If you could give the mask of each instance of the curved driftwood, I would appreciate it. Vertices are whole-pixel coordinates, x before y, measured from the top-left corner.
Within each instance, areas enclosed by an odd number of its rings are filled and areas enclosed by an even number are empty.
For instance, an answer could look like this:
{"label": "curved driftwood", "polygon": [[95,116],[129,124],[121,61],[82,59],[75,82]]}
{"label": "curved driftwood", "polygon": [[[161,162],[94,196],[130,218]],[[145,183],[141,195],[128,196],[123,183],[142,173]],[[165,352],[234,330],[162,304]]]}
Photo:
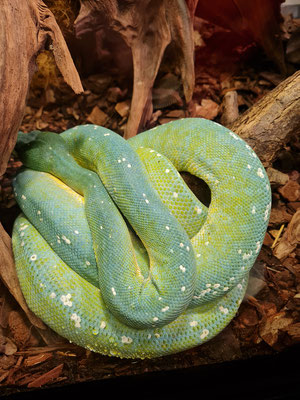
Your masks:
{"label": "curved driftwood", "polygon": [[130,113],[126,128],[125,139],[134,136],[143,128],[150,119],[152,114],[152,88],[166,48],[170,43],[174,48],[174,57],[181,73],[184,95],[187,102],[191,100],[194,87],[194,64],[193,60],[194,46],[191,19],[186,5],[185,0],[153,0],[120,2],[116,0],[81,0],[81,9],[75,24],[77,36],[81,36],[89,30],[98,31],[105,18],[107,25],[120,34],[130,48],[132,53],[134,74],[133,91]]}
{"label": "curved driftwood", "polygon": [[[19,127],[23,117],[28,89],[35,69],[35,59],[39,51],[51,44],[57,65],[66,81],[77,94],[83,90],[80,79],[60,30],[53,15],[41,0],[1,0],[0,27],[0,151],[0,176],[4,174],[10,156],[15,144]],[[3,281],[26,313],[32,324],[37,328],[45,331],[42,335],[45,339],[48,335],[45,325],[31,313],[26,304],[17,281],[10,239],[0,223],[0,275]]]}
{"label": "curved driftwood", "polygon": [[2,0],[0,18],[0,113],[1,117],[0,124],[0,177],[5,171],[6,165],[16,141],[17,132],[23,117],[26,98],[31,78],[35,70],[35,58],[39,51],[51,44],[56,62],[65,80],[77,94],[83,90],[80,79],[71,57],[64,39],[53,15],[41,0]]}
{"label": "curved driftwood", "polygon": [[228,127],[248,142],[255,151],[263,163],[265,167],[271,166],[279,152],[292,136],[300,134],[300,71],[298,71],[286,79],[243,114],[232,124]]}

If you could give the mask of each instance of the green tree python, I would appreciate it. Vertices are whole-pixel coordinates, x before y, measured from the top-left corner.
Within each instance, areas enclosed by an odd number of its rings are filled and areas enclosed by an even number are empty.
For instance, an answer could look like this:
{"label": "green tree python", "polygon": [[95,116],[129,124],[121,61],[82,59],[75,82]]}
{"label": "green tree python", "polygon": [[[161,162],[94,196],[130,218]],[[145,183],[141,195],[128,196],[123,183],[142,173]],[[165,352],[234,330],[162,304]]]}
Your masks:
{"label": "green tree python", "polygon": [[[28,134],[19,133],[16,149],[25,167],[14,179],[14,193],[22,212],[15,222],[13,233],[13,247],[17,272],[23,294],[31,310],[56,332],[70,341],[98,353],[125,358],[152,358],[182,351],[206,342],[222,331],[235,315],[246,291],[249,272],[262,246],[271,208],[271,190],[264,167],[250,146],[234,133],[218,124],[204,119],[187,118],[162,125],[142,133],[127,141],[117,134],[103,127],[92,125],[77,126],[60,134],[35,131]],[[186,171],[204,180],[211,190],[211,202],[208,208],[197,199],[181,178],[179,171]]]}

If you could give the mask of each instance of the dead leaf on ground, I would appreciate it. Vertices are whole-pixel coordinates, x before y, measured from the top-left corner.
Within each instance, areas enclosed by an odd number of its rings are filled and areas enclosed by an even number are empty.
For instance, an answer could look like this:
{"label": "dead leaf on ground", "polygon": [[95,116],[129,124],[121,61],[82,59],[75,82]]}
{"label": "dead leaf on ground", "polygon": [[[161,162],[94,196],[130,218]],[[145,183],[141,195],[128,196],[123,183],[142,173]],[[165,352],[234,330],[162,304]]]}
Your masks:
{"label": "dead leaf on ground", "polygon": [[278,245],[275,247],[274,254],[278,259],[282,259],[288,256],[291,252],[295,250],[300,243],[300,210],[298,210],[293,216],[289,224]]}
{"label": "dead leaf on ground", "polygon": [[62,363],[49,371],[33,380],[27,385],[29,389],[30,388],[36,388],[40,387],[57,379],[61,374],[63,370],[64,364]]}
{"label": "dead leaf on ground", "polygon": [[102,111],[98,106],[95,106],[92,110],[92,111],[89,115],[88,114],[87,121],[100,126],[106,125],[105,124],[108,119],[109,118],[107,114]]}
{"label": "dead leaf on ground", "polygon": [[267,318],[266,318],[264,322],[260,325],[259,330],[260,337],[268,344],[271,346],[273,346],[277,343],[280,330],[286,329],[293,322],[293,318],[287,316],[285,311],[282,311]]}
{"label": "dead leaf on ground", "polygon": [[199,104],[195,102],[190,106],[190,109],[191,117],[195,117],[204,118],[211,120],[212,120],[218,115],[220,106],[217,103],[210,99],[202,99],[201,104]]}

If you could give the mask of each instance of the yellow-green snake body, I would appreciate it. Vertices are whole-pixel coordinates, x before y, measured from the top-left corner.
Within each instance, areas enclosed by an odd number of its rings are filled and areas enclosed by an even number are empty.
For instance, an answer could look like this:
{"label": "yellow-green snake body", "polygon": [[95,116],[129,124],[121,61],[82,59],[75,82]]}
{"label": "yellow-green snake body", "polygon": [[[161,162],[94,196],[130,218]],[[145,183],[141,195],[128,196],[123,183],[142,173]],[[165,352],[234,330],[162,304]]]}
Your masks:
{"label": "yellow-green snake body", "polygon": [[[128,358],[156,357],[185,350],[209,340],[221,331],[235,315],[245,293],[249,272],[262,246],[271,207],[271,190],[265,170],[253,150],[239,137],[220,125],[207,120],[190,118],[179,120],[144,132],[127,141],[108,129],[94,125],[77,126],[61,134],[35,132],[19,135],[17,150],[27,169],[19,173],[14,182],[15,196],[23,212],[16,220],[13,235],[13,247],[20,284],[29,307],[47,324],[62,336],[79,345],[99,353]],[[177,171],[187,171],[206,181],[211,191],[212,200],[208,208],[201,203],[184,184]]]}

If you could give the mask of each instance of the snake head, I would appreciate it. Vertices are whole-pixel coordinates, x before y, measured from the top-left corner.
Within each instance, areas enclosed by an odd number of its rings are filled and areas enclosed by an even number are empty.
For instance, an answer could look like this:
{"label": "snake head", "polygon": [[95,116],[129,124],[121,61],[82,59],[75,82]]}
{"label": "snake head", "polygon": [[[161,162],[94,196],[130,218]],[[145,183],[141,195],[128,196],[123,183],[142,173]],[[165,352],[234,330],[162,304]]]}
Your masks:
{"label": "snake head", "polygon": [[51,132],[42,132],[38,130],[27,133],[19,132],[15,149],[23,164],[27,167],[32,169],[41,171],[45,170],[45,166],[50,172],[52,168],[58,161],[57,159],[58,155],[63,156],[69,152],[65,142],[58,134]]}

